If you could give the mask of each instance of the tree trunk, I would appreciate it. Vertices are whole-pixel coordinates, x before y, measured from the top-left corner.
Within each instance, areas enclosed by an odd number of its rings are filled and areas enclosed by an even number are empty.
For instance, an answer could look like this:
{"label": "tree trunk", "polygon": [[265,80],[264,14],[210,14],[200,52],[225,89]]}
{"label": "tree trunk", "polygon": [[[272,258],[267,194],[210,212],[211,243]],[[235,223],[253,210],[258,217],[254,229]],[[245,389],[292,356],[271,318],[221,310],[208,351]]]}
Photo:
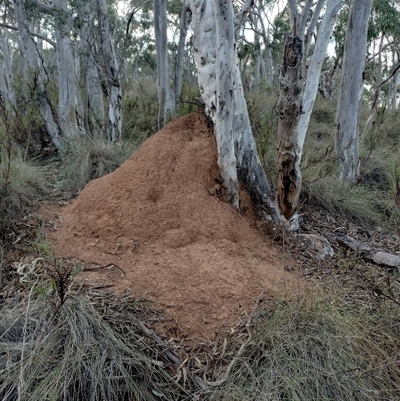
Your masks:
{"label": "tree trunk", "polygon": [[154,24],[157,59],[157,76],[158,98],[159,107],[158,120],[158,127],[160,130],[175,113],[174,107],[175,105],[170,86],[170,81],[168,55],[167,40],[167,9],[166,11],[167,0],[154,0]]}
{"label": "tree trunk", "polygon": [[299,165],[306,135],[311,115],[318,91],[319,81],[323,62],[326,56],[328,44],[333,30],[335,19],[342,5],[342,0],[329,0],[319,31],[315,47],[308,70],[306,82],[304,89],[301,114],[298,127],[298,146],[300,154],[297,160],[298,165],[296,169],[300,170]]}
{"label": "tree trunk", "polygon": [[[395,111],[397,110],[397,93],[399,82],[399,73],[398,71],[394,74],[393,78],[390,83],[389,92],[389,104],[390,110],[394,112]],[[392,60],[393,68],[395,68],[397,61],[396,53],[393,49],[392,56]]]}
{"label": "tree trunk", "polygon": [[67,0],[53,0],[54,5],[57,9],[56,27],[55,32],[57,46],[56,51],[58,74],[58,116],[59,124],[62,133],[65,138],[73,138],[77,136],[79,132],[76,109],[77,91],[75,68],[75,63],[70,36],[70,31],[72,23],[68,15]]}
{"label": "tree trunk", "polygon": [[120,69],[110,32],[108,17],[106,0],[97,0],[100,38],[102,55],[104,64],[104,67],[109,85],[109,106],[107,134],[108,139],[114,142],[119,140],[121,135],[122,121],[122,91],[120,79]]}
{"label": "tree trunk", "polygon": [[328,42],[333,29],[334,20],[340,8],[342,0],[330,0],[327,7],[321,26],[318,33],[318,37],[305,82],[303,96],[303,74],[306,70],[307,55],[303,53],[303,43],[307,52],[309,38],[315,29],[324,0],[318,1],[306,35],[305,30],[308,17],[313,1],[306,0],[302,14],[299,14],[295,0],[288,1],[290,19],[292,26],[292,35],[288,36],[285,44],[283,64],[280,76],[280,94],[277,105],[278,121],[278,151],[277,155],[278,181],[277,185],[279,206],[284,216],[289,219],[297,217],[296,210],[301,189],[302,180],[301,176],[300,165],[305,138],[318,89],[319,79],[323,62],[326,55]]}
{"label": "tree trunk", "polygon": [[385,37],[382,32],[378,50],[378,56],[377,75],[376,79],[377,85],[373,102],[371,109],[370,114],[364,127],[360,137],[360,144],[363,144],[367,137],[370,128],[374,121],[379,105],[381,93],[382,75],[382,51]]}
{"label": "tree trunk", "polygon": [[174,95],[175,101],[175,113],[178,112],[179,107],[182,88],[183,69],[184,55],[185,45],[187,34],[189,14],[188,8],[184,1],[182,9],[180,25],[180,34],[179,38],[178,49],[176,58],[175,75]]}
{"label": "tree trunk", "polygon": [[11,67],[11,60],[8,43],[8,35],[0,31],[0,43],[1,49],[3,56],[3,72],[1,75],[1,84],[3,95],[7,103],[6,106],[8,110],[10,106],[13,108],[16,106],[16,95],[14,89],[14,85],[12,72]]}
{"label": "tree trunk", "polygon": [[217,140],[218,158],[224,185],[233,204],[238,205],[237,183],[239,179],[249,192],[255,205],[260,211],[268,213],[276,224],[280,223],[280,214],[274,199],[274,196],[258,157],[254,139],[252,133],[240,75],[239,65],[234,38],[232,5],[230,1],[218,0],[211,1],[189,0],[193,20],[192,25],[194,32],[193,44],[195,60],[198,68],[198,80],[201,95],[205,103],[205,112],[213,121]]}
{"label": "tree trunk", "polygon": [[359,166],[359,118],[362,92],[363,88],[363,78],[367,45],[367,31],[369,18],[372,5],[372,0],[353,0],[348,20],[342,69],[338,102],[336,121],[336,154],[338,161],[339,178],[344,182],[354,182],[357,178]]}
{"label": "tree trunk", "polygon": [[278,128],[277,132],[278,142],[277,164],[278,170],[278,181],[277,186],[279,207],[285,218],[290,218],[294,213],[296,209],[301,186],[301,175],[299,167],[301,152],[298,146],[298,125],[301,111],[302,93],[302,88],[303,84],[301,75],[302,69],[302,40],[296,36],[288,36],[286,40],[284,52],[283,65],[279,79],[280,83],[280,94],[276,108],[278,115]]}
{"label": "tree trunk", "polygon": [[38,78],[38,105],[48,133],[53,143],[59,151],[64,149],[58,125],[55,123],[52,109],[46,91],[43,78],[43,70],[38,59],[34,43],[27,25],[27,18],[23,0],[14,0],[14,10],[19,32],[20,41],[19,42],[21,51],[32,73],[36,73]]}
{"label": "tree trunk", "polygon": [[91,15],[93,5],[93,1],[82,0],[82,8],[84,16],[80,30],[80,49],[84,88],[83,111],[83,117],[85,129],[88,134],[99,136],[103,134],[104,125],[105,121],[103,92],[96,62],[94,58],[96,49],[96,46],[93,29],[93,15]]}

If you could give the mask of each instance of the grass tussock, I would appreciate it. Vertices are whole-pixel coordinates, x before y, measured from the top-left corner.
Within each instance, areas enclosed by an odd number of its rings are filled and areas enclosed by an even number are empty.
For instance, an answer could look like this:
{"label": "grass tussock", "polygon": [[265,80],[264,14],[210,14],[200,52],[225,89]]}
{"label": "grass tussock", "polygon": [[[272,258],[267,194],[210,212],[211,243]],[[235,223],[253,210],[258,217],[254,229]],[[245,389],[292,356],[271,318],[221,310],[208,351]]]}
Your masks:
{"label": "grass tussock", "polygon": [[102,138],[78,137],[68,143],[67,152],[62,161],[62,177],[61,186],[65,189],[75,192],[81,191],[89,181],[103,176],[112,172],[120,166],[133,152],[134,146],[124,142],[118,143],[111,143]]}
{"label": "grass tussock", "polygon": [[44,173],[42,169],[32,161],[25,161],[20,152],[15,152],[9,153],[2,151],[0,155],[0,229],[4,229],[5,225],[22,213],[25,208],[29,206],[37,199],[44,195],[48,189],[47,181]]}
{"label": "grass tussock", "polygon": [[50,302],[35,300],[32,296],[19,303],[17,307],[3,309],[0,327],[0,399],[7,401],[19,400],[40,401],[44,400],[53,401],[61,400],[76,401],[105,400],[109,401],[132,400],[144,400],[148,401],[162,399],[173,401],[179,399],[180,390],[166,371],[161,354],[154,351],[150,358],[149,348],[138,331],[137,321],[127,305],[124,313],[112,309],[110,299],[105,308],[103,299],[90,299],[84,295],[71,296],[57,310]]}
{"label": "grass tussock", "polygon": [[301,401],[305,400],[332,401],[370,401],[399,399],[400,395],[399,324],[398,316],[390,319],[379,316],[360,314],[349,311],[342,311],[327,303],[321,301],[312,305],[305,303],[293,305],[282,303],[269,316],[260,318],[257,322],[251,343],[247,346],[229,380],[213,394],[212,400],[241,401],[249,400],[266,401]]}
{"label": "grass tussock", "polygon": [[337,179],[333,177],[326,177],[310,182],[305,182],[303,189],[304,199],[318,204],[327,210],[337,213],[351,220],[358,221],[365,223],[387,227],[400,228],[400,210],[396,204],[394,196],[389,192],[382,191],[362,185],[357,184],[353,185],[345,185]]}

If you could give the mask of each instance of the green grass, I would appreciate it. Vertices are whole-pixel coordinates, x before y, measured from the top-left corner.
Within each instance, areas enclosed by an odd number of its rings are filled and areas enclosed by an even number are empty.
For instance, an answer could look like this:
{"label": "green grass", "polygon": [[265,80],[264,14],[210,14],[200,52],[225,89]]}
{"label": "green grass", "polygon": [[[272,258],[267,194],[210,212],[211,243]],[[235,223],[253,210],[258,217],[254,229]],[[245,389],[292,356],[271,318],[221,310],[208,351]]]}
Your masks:
{"label": "green grass", "polygon": [[79,137],[69,141],[66,154],[62,160],[62,174],[61,187],[74,192],[78,192],[82,190],[89,181],[110,173],[120,166],[133,152],[134,146],[125,142],[117,143],[111,143],[102,138]]}
{"label": "green grass", "polygon": [[374,314],[369,315],[355,311],[341,310],[322,300],[316,300],[311,304],[305,301],[295,304],[280,303],[275,311],[259,319],[256,324],[251,343],[246,348],[228,381],[212,395],[212,400],[241,401],[250,400],[267,401],[302,401],[306,400],[321,401],[358,401],[394,400],[400,398],[400,362],[398,350],[400,340],[399,315],[388,318]]}
{"label": "green grass", "polygon": [[20,152],[15,152],[8,154],[3,150],[0,155],[0,239],[6,232],[8,227],[12,226],[14,222],[21,218],[26,210],[37,200],[43,197],[48,191],[48,184],[44,173],[42,169],[32,161],[24,160]]}

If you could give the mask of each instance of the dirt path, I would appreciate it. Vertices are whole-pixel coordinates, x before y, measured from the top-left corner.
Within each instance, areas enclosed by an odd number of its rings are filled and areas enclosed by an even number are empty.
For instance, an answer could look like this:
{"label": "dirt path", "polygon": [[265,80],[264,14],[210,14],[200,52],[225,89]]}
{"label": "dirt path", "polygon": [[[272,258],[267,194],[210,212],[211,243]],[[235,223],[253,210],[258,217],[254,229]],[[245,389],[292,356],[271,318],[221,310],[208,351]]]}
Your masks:
{"label": "dirt path", "polygon": [[198,114],[192,114],[174,121],[146,141],[136,153],[113,173],[88,184],[78,198],[64,208],[51,212],[55,222],[60,214],[62,222],[51,235],[56,255],[76,257],[85,261],[87,271],[82,274],[89,285],[113,285],[109,290],[118,295],[127,290],[139,297],[146,296],[171,318],[177,321],[185,336],[203,336],[210,339],[223,327],[235,324],[244,312],[251,310],[254,300],[260,297],[294,295],[301,285],[295,272],[289,273],[284,269],[295,262],[286,260],[280,248],[260,233],[247,193],[242,191],[241,215],[220,199],[218,185],[219,171],[216,162],[216,144],[202,116]]}

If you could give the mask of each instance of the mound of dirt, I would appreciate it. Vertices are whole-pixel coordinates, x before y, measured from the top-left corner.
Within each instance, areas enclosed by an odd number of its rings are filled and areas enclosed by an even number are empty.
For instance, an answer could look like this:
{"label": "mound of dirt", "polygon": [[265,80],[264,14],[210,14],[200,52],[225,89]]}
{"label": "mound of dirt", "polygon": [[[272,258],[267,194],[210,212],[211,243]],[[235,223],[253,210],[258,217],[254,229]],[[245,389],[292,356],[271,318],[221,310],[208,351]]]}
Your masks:
{"label": "mound of dirt", "polygon": [[298,276],[285,271],[282,250],[260,233],[247,192],[242,191],[242,215],[218,197],[218,170],[215,138],[209,131],[203,116],[193,113],[174,121],[146,141],[135,154],[113,173],[89,183],[76,200],[61,210],[62,222],[53,236],[55,251],[60,256],[77,257],[85,261],[87,267],[104,266],[104,268],[85,272],[84,276],[90,285],[114,285],[109,289],[118,295],[129,289],[137,297],[145,296],[155,302],[156,307],[164,309],[167,315],[178,322],[184,335],[212,337],[220,327],[235,323],[242,313],[251,309],[255,299],[298,290]]}

